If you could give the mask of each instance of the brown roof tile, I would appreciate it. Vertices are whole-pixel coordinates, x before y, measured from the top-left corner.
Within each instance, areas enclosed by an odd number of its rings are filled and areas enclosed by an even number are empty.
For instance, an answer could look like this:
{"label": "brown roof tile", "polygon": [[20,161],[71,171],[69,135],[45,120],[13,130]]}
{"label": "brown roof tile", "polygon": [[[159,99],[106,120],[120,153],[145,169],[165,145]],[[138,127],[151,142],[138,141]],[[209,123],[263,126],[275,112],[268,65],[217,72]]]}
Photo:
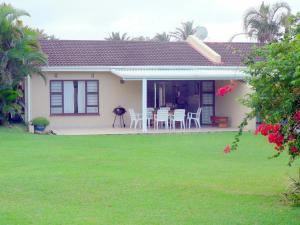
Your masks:
{"label": "brown roof tile", "polygon": [[[156,66],[170,65],[187,66],[211,66],[215,65],[195,50],[188,44],[185,42],[145,42],[123,41],[102,41],[80,40],[40,40],[41,47],[44,53],[48,55],[48,62],[49,66]],[[254,43],[238,43],[206,42],[207,45],[221,55],[222,62],[221,66],[237,66],[242,64],[243,55],[249,53]]]}

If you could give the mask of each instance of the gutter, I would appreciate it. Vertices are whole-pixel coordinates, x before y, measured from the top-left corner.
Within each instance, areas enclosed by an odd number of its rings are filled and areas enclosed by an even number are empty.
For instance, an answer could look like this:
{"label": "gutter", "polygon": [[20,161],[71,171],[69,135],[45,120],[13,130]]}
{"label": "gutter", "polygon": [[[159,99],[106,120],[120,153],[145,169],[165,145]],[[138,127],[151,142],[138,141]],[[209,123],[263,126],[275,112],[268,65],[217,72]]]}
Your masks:
{"label": "gutter", "polygon": [[176,70],[200,70],[204,69],[209,70],[242,70],[247,68],[244,66],[186,66],[170,65],[168,66],[42,66],[41,69],[44,72],[78,72],[76,71],[83,72],[110,72],[115,69],[125,69],[130,70],[134,69],[149,70],[171,70],[169,69]]}
{"label": "gutter", "polygon": [[195,80],[199,79],[206,80],[243,80],[248,76],[242,71],[247,67],[234,66],[229,66],[176,66],[170,65],[172,66],[53,66],[47,66],[41,67],[43,72],[109,72],[114,74],[118,76],[124,80],[140,80],[144,79],[153,80]]}

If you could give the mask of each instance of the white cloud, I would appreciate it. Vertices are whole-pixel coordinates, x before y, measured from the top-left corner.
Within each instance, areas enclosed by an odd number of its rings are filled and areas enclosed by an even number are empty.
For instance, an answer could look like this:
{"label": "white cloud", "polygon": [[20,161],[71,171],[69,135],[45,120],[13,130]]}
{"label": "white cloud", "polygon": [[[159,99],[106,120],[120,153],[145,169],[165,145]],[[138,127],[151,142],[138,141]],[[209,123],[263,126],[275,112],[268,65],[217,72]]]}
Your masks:
{"label": "white cloud", "polygon": [[[136,36],[140,35],[151,36],[158,32],[171,31],[183,21],[194,20],[196,25],[206,26],[208,30],[209,40],[216,41],[227,41],[230,36],[234,34],[242,31],[242,17],[246,9],[252,6],[258,6],[261,2],[261,0],[193,0],[153,0],[149,1],[135,0],[76,0],[6,0],[6,2],[12,3],[15,7],[25,9],[31,14],[31,18],[26,18],[25,23],[45,30],[47,33],[52,34],[62,39],[102,39],[107,36],[109,32],[116,31],[126,32],[131,36]],[[290,0],[288,1],[294,12],[300,11],[300,0]],[[277,2],[277,0],[273,0],[264,2]]]}

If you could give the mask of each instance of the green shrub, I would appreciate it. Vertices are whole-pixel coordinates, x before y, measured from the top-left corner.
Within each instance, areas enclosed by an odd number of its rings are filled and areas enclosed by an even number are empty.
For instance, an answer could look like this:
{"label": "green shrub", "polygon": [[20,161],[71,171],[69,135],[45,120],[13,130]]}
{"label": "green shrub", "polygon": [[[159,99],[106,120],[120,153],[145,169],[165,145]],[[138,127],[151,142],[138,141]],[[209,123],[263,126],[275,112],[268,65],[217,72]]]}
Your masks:
{"label": "green shrub", "polygon": [[300,176],[299,179],[290,178],[290,183],[285,193],[283,193],[283,201],[292,205],[293,206],[300,206]]}
{"label": "green shrub", "polygon": [[49,120],[43,117],[37,117],[35,118],[31,121],[32,125],[37,126],[35,125],[48,126],[49,124]]}

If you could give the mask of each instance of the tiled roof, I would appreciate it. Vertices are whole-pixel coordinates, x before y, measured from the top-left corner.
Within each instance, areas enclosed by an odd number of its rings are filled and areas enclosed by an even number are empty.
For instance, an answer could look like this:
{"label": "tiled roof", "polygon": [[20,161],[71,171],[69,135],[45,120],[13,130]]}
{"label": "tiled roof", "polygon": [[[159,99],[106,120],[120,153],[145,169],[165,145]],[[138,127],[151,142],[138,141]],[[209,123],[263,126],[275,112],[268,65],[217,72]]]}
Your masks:
{"label": "tiled roof", "polygon": [[[40,40],[41,47],[44,53],[48,55],[48,65],[51,66],[157,66],[172,66],[211,66],[215,65],[194,49],[186,42],[145,42],[123,41],[102,41],[80,40]],[[224,66],[237,66],[242,65],[242,61],[243,55],[249,53],[254,43],[234,43],[212,42],[207,42],[206,44],[220,55],[223,63],[217,65]]]}

